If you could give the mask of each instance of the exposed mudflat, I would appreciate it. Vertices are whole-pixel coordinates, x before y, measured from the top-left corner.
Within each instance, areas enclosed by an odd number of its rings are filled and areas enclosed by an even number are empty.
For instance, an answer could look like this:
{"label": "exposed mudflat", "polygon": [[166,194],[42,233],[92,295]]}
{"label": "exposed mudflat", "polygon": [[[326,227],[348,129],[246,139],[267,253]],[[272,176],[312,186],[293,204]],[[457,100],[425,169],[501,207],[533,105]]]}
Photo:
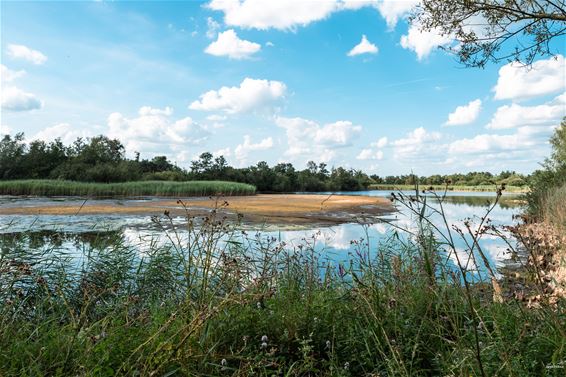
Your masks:
{"label": "exposed mudflat", "polygon": [[378,197],[347,195],[313,195],[291,194],[261,194],[252,196],[199,198],[184,198],[180,201],[164,198],[149,198],[144,200],[128,199],[87,200],[78,198],[58,200],[47,198],[37,198],[26,202],[24,206],[21,200],[5,201],[0,204],[0,215],[93,215],[97,214],[118,215],[160,215],[167,211],[173,216],[204,216],[213,209],[230,219],[237,219],[240,214],[244,222],[270,224],[294,224],[299,225],[314,224],[329,225],[359,221],[368,222],[375,217],[396,211],[387,198]]}

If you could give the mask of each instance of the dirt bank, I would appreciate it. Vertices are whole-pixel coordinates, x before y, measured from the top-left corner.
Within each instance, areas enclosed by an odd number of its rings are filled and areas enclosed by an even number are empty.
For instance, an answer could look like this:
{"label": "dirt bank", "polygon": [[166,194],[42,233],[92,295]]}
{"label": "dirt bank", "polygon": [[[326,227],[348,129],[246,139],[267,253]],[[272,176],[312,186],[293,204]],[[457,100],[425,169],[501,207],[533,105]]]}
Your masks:
{"label": "dirt bank", "polygon": [[387,198],[363,196],[330,195],[300,195],[268,194],[251,196],[206,198],[182,198],[182,204],[176,200],[166,199],[130,200],[71,200],[55,201],[47,199],[43,200],[34,200],[24,206],[22,202],[0,205],[0,215],[75,215],[112,214],[137,215],[159,215],[167,211],[173,216],[185,216],[186,212],[183,203],[191,216],[204,215],[216,207],[220,213],[234,219],[243,214],[243,222],[277,224],[335,224],[356,221],[370,221],[377,216],[392,212],[394,208]]}

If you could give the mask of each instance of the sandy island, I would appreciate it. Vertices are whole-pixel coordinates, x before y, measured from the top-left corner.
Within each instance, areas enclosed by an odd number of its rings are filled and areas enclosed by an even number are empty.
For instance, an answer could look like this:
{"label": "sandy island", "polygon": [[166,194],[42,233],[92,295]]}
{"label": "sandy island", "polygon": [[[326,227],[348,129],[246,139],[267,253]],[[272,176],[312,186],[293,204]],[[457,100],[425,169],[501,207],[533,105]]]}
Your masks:
{"label": "sandy island", "polygon": [[[239,215],[243,215],[243,221],[249,223],[286,224],[294,224],[298,225],[313,224],[329,225],[359,221],[369,222],[378,216],[393,212],[395,210],[389,199],[378,197],[338,195],[264,194],[244,196],[209,198],[186,198],[182,199],[191,216],[207,215],[212,208],[219,207],[218,212],[230,219],[236,219]],[[113,214],[136,215],[162,215],[166,210],[173,216],[186,216],[187,212],[176,200],[165,198],[153,198],[146,200],[93,200],[75,200],[61,200],[55,201],[49,199],[34,201],[22,207],[22,201],[0,205],[0,215],[90,215]]]}

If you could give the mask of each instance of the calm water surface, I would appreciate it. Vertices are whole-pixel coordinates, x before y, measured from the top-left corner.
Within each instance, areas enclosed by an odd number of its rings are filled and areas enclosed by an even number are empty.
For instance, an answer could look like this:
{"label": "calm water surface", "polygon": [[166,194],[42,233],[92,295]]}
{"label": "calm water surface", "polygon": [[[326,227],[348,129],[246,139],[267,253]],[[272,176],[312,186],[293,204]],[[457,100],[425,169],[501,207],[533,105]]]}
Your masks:
{"label": "calm water surface", "polygon": [[[150,216],[114,215],[45,216],[25,215],[0,215],[0,247],[6,248],[16,239],[25,239],[28,248],[47,248],[57,246],[53,250],[64,250],[72,254],[80,255],[102,238],[107,237],[122,237],[126,242],[139,248],[141,252],[152,243],[169,243],[170,231],[166,231],[152,222]],[[274,239],[278,242],[285,242],[287,248],[291,249],[307,242],[331,262],[348,262],[356,252],[356,240],[369,245],[370,252],[375,252],[386,240],[391,238],[397,228],[414,229],[414,215],[401,205],[396,205],[399,211],[383,217],[382,221],[373,221],[368,224],[352,223],[333,226],[295,229],[257,226],[243,226],[248,238],[259,240]],[[477,192],[452,192],[447,192],[447,196],[443,204],[444,212],[450,226],[464,227],[464,221],[469,220],[472,225],[478,224],[495,198],[495,193]],[[507,243],[501,239],[492,235],[483,235],[480,244],[493,268],[499,268],[511,264]],[[492,224],[498,226],[514,224],[513,216],[520,212],[516,196],[505,195],[489,215]],[[2,197],[0,201],[0,206],[32,206],[38,203],[52,202],[56,204],[57,200],[44,198],[20,199]],[[457,237],[456,244],[461,260],[468,261],[469,257],[466,242],[471,242],[469,237],[462,239]],[[390,196],[390,191],[371,190],[373,191],[342,192],[337,194],[362,195],[385,197]],[[183,230],[184,219],[178,217],[174,222]],[[441,217],[432,215],[431,219],[438,224],[442,224]],[[431,196],[428,202],[437,209],[439,205]],[[446,260],[454,260],[455,256],[447,253]]]}

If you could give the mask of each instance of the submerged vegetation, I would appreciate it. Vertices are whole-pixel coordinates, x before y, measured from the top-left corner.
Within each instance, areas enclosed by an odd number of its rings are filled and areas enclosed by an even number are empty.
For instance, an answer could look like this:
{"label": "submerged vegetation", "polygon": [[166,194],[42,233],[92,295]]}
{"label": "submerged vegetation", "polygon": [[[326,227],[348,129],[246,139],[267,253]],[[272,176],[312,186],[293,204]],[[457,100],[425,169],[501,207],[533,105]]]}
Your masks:
{"label": "submerged vegetation", "polygon": [[146,196],[159,196],[176,197],[222,195],[227,196],[238,195],[251,195],[255,193],[255,187],[247,184],[233,182],[213,181],[194,181],[182,182],[160,181],[147,181],[116,183],[92,183],[57,180],[16,180],[12,181],[0,181],[0,195],[56,196],[114,197],[119,196],[127,197]]}

